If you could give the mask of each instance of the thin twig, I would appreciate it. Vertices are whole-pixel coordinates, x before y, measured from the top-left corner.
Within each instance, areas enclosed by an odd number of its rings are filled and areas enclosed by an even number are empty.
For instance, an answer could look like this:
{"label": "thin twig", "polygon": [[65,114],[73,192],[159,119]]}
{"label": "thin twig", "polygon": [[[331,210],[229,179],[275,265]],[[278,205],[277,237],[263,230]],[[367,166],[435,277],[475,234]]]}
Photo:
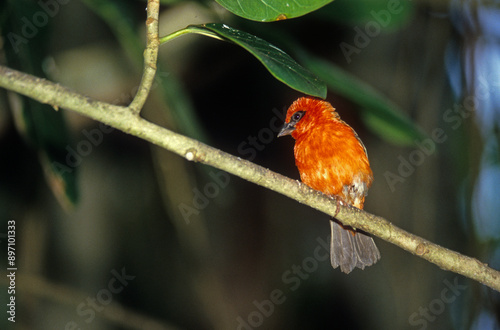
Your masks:
{"label": "thin twig", "polygon": [[158,20],[159,16],[159,0],[148,0],[147,11],[146,29],[147,33],[147,45],[144,54],[144,68],[142,78],[137,92],[134,98],[128,107],[134,114],[139,115],[141,110],[144,105],[152,87],[157,68],[157,62],[159,47],[159,24]]}
{"label": "thin twig", "polygon": [[337,218],[345,224],[368,232],[437,265],[441,268],[471,278],[500,292],[500,273],[478,260],[447,249],[400,229],[383,218],[352,207],[341,206],[337,215],[337,203],[327,196],[300,183],[245,160],[223,152],[195,140],[168,130],[145,120],[132,113],[126,108],[94,100],[77,93],[57,84],[6,67],[0,66],[0,86],[50,105],[71,110],[143,139],[192,161],[203,163],[227,172],[282,194],[302,203],[332,216],[336,214]]}
{"label": "thin twig", "polygon": [[[46,299],[50,299],[64,305],[77,306],[83,303],[88,303],[87,299],[93,296],[63,285],[54,283],[37,276],[20,273],[16,273],[16,291],[21,294],[29,294],[35,296],[39,296]],[[173,330],[178,330],[178,328],[163,321],[158,320],[129,309],[117,302],[113,301],[113,304],[109,304],[98,313],[99,317],[125,328],[132,329]],[[75,310],[73,317],[69,313],[66,328],[76,329],[72,324],[84,323],[81,314],[80,315],[75,306]],[[8,286],[6,272],[0,272],[0,284]]]}

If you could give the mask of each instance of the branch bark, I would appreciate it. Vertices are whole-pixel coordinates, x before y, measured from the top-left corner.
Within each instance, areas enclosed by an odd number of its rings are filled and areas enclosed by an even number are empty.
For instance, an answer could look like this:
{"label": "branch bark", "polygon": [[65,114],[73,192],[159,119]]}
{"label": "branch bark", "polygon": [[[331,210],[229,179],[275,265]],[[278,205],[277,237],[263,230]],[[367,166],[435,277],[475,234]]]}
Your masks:
{"label": "branch bark", "polygon": [[189,160],[203,163],[227,172],[284,195],[331,216],[335,215],[342,223],[365,231],[435,264],[443,269],[457,273],[477,281],[495,290],[500,292],[500,272],[491,268],[478,260],[440,246],[397,227],[383,218],[352,207],[340,206],[337,214],[337,203],[329,197],[295,180],[290,179],[267,169],[204,144],[198,141],[166,129],[143,119],[128,107],[123,107],[98,101],[77,93],[57,84],[0,65],[0,87],[13,91],[57,108],[64,108],[78,113],[150,142]]}
{"label": "branch bark", "polygon": [[147,45],[144,54],[144,65],[142,78],[137,92],[129,107],[132,112],[139,115],[142,108],[143,107],[150,92],[151,87],[153,83],[157,68],[157,62],[159,47],[159,24],[158,20],[159,16],[159,0],[148,0],[146,25]]}

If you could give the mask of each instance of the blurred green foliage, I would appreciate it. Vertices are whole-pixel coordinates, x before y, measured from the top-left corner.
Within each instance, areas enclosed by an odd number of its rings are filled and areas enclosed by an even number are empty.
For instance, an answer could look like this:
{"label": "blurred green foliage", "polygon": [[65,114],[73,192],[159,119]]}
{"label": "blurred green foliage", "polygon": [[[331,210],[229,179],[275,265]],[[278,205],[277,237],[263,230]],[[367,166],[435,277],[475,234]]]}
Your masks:
{"label": "blurred green foliage", "polygon": [[[70,213],[62,213],[47,188],[36,160],[54,165],[54,159],[67,166],[68,148],[75,149],[98,124],[23,99],[21,121],[17,121],[16,102],[2,94],[2,109],[8,109],[6,124],[0,125],[4,156],[1,187],[3,219],[15,218],[19,220],[25,270],[38,277],[85,292],[71,301],[58,290],[22,307],[33,317],[24,319],[25,328],[63,328],[71,319],[83,326],[106,329],[126,329],[128,319],[109,312],[121,307],[126,308],[122,314],[162,320],[164,328],[203,329],[235,329],[240,319],[246,322],[277,289],[286,299],[262,320],[262,329],[387,328],[413,328],[408,317],[439,298],[446,281],[455,282],[453,275],[380,242],[382,261],[374,267],[347,276],[331,269],[327,261],[313,260],[315,267],[308,273],[319,239],[328,240],[327,218],[307,208],[211,168],[190,163],[115,130],[104,135],[101,143],[65,179],[56,194],[74,201],[69,188],[78,183],[81,199]],[[460,183],[448,158],[448,150],[464,150],[462,142],[452,146],[461,130],[451,131],[438,112],[448,102],[446,84],[442,79],[442,47],[452,36],[447,25],[427,12],[439,12],[439,5],[404,1],[308,1],[308,13],[255,10],[256,22],[230,13],[214,1],[163,0],[159,25],[164,36],[190,25],[201,26],[231,42],[219,42],[200,36],[183,36],[162,46],[154,88],[141,115],[149,120],[297,179],[291,140],[276,140],[275,131],[287,106],[303,92],[325,97],[360,135],[368,149],[376,180],[367,199],[367,211],[382,215],[409,231],[465,252],[476,252],[454,221],[458,218],[455,191]],[[51,1],[53,17],[35,2],[12,0],[2,3],[3,64],[59,82],[90,96],[122,105],[130,103],[141,74],[146,0],[113,0]],[[99,312],[89,326],[76,309],[87,297],[94,298],[110,280],[110,270],[124,268],[136,278]],[[389,171],[399,175],[400,161],[420,152],[413,143],[438,126],[450,137],[428,156],[395,186],[396,194],[388,188],[383,175]],[[46,13],[47,21],[17,55],[6,35],[10,30],[21,34],[36,12]],[[449,329],[448,311],[462,316],[459,301],[474,295],[474,286],[459,277],[459,283],[471,287],[431,322],[432,327]],[[186,220],[179,211],[179,204],[191,206],[195,213]],[[287,55],[265,54],[272,44]],[[18,140],[29,131],[31,149]],[[294,79],[302,84],[314,81],[312,90],[294,85]],[[288,19],[261,24],[262,19],[273,21],[283,12]],[[261,65],[266,57],[280,65]],[[457,152],[456,163],[469,164]],[[56,155],[47,162],[39,153]],[[265,3],[246,1],[251,7]],[[222,24],[235,28],[228,33]]]}

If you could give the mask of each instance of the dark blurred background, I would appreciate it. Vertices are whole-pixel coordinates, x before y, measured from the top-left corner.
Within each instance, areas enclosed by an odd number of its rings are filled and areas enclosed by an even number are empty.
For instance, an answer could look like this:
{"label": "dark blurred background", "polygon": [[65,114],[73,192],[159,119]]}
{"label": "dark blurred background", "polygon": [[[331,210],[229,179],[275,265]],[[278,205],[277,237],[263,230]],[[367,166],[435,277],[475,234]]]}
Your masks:
{"label": "dark blurred background", "polygon": [[[0,90],[0,214],[1,306],[7,304],[7,221],[16,220],[16,323],[11,323],[2,309],[0,328],[43,329],[498,329],[499,294],[375,238],[383,258],[374,266],[347,275],[331,268],[323,242],[329,242],[328,217],[278,194],[207,166],[194,164],[140,140],[60,108],[59,112]],[[366,119],[356,99],[330,89],[327,98],[358,133],[367,148],[375,178],[364,208],[413,233],[500,269],[500,158],[499,153],[500,93],[500,9],[497,2],[456,1],[336,1],[317,11],[299,18],[271,23],[252,22],[236,17],[212,1],[165,1],[161,8],[160,35],[165,35],[193,23],[222,22],[266,39],[293,56],[300,49],[331,63],[376,90],[425,136],[409,143],[370,127],[385,127],[383,118]],[[275,80],[257,60],[238,46],[197,35],[187,35],[161,46],[156,82],[142,114],[147,119],[298,180],[293,157],[293,138],[275,139],[275,128],[287,107],[302,94]],[[16,69],[44,77],[102,101],[126,106],[132,99],[141,76],[146,2],[142,1],[14,0],[1,2],[2,31],[0,62]],[[60,177],[54,176],[54,163],[61,164]],[[382,9],[391,15],[380,19]]]}

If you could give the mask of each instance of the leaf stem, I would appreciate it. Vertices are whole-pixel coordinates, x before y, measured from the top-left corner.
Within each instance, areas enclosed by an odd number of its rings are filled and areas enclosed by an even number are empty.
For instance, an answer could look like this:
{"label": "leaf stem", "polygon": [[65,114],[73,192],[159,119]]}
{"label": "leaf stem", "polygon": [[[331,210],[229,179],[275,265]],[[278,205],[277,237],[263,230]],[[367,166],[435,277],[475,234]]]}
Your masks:
{"label": "leaf stem", "polygon": [[216,39],[224,41],[226,41],[226,40],[215,33],[208,30],[198,28],[197,26],[191,25],[183,29],[174,32],[167,35],[158,39],[160,44],[161,45],[170,41],[176,38],[189,33],[194,33],[207,36]]}

